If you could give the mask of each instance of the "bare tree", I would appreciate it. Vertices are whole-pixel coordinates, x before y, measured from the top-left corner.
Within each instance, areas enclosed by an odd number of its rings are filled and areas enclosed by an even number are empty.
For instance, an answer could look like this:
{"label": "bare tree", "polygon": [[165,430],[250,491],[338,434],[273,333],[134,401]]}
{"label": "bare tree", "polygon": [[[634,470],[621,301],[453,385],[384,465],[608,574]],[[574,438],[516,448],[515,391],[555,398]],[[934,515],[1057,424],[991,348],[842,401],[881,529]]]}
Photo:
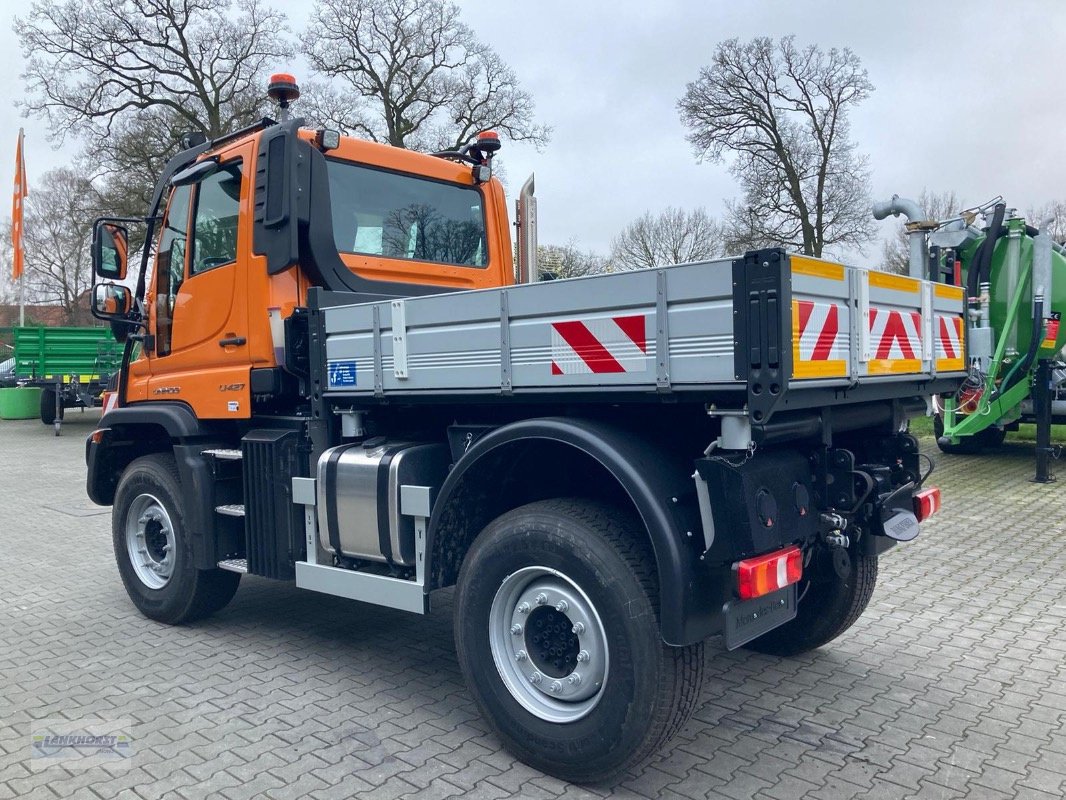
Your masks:
{"label": "bare tree", "polygon": [[[909,271],[909,243],[906,227],[906,220],[901,220],[897,229],[890,239],[885,240],[882,245],[882,261],[880,267],[883,271],[906,275]],[[918,198],[917,202],[929,220],[947,220],[965,209],[965,205],[954,191],[933,192],[923,188]]]}
{"label": "bare tree", "polygon": [[809,255],[820,256],[825,248],[837,245],[860,246],[872,236],[873,223],[868,210],[868,170],[866,158],[858,154],[849,137],[848,112],[874,90],[858,57],[848,49],[797,48],[791,36],[776,42],[761,36],[745,44],[734,38],[718,45],[711,65],[702,69],[697,80],[689,84],[677,107],[697,156],[719,163],[730,153],[732,174],[739,180],[745,197],[729,207],[729,226],[736,232],[748,231],[750,239],[800,250]]}
{"label": "bare tree", "polygon": [[444,0],[317,0],[302,48],[313,68],[344,87],[316,85],[308,97],[308,115],[377,141],[412,149],[439,149],[459,146],[479,130],[494,129],[512,140],[545,143],[551,130],[533,122],[534,103],[530,94],[520,86],[515,73],[461,21],[459,7]]}
{"label": "bare tree", "polygon": [[70,323],[79,321],[79,299],[92,285],[91,260],[92,220],[101,213],[102,198],[88,179],[68,168],[62,167],[44,173],[28,194],[24,211],[26,262],[27,299],[41,304],[62,306]]}
{"label": "bare tree", "polygon": [[669,207],[658,214],[647,212],[626,226],[612,242],[612,260],[619,269],[632,270],[711,259],[724,254],[723,227],[703,207],[688,211],[679,208]]}
{"label": "bare tree", "polygon": [[610,259],[591,251],[584,251],[579,248],[575,241],[571,240],[564,245],[539,245],[537,249],[538,268],[542,276],[549,276],[554,279],[572,278],[613,271]]}
{"label": "bare tree", "polygon": [[113,176],[120,188],[128,188],[135,175],[140,195],[148,193],[141,172],[154,177],[183,132],[198,131],[214,138],[250,123],[266,109],[263,95],[267,69],[292,52],[285,38],[285,16],[257,0],[102,0],[41,0],[13,24],[26,58],[26,99],[20,103],[24,113],[46,119],[57,143],[70,133],[86,136],[88,155],[101,174]]}
{"label": "bare tree", "polygon": [[1045,223],[1049,223],[1048,228],[1053,241],[1060,243],[1066,242],[1066,201],[1051,201],[1038,207],[1030,207],[1025,215],[1029,225],[1040,226]]}

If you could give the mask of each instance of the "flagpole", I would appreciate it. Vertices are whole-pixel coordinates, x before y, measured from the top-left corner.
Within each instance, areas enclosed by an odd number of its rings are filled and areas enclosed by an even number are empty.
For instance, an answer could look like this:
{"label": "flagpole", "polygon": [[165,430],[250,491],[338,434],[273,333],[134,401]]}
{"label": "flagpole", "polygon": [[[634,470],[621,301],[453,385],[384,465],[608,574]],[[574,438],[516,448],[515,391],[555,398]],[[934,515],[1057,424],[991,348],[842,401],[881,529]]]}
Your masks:
{"label": "flagpole", "polygon": [[24,271],[23,226],[23,203],[27,192],[24,157],[24,131],[20,127],[16,153],[16,168],[12,215],[12,264],[13,272],[19,283],[19,327],[25,327],[25,278]]}

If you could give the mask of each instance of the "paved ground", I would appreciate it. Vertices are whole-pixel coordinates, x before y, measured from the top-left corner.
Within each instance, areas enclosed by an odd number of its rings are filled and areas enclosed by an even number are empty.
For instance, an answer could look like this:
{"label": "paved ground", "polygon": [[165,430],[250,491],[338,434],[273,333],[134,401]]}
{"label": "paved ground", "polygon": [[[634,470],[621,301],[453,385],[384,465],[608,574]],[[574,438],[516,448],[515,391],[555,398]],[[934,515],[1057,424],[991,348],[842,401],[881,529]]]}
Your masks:
{"label": "paved ground", "polygon": [[[226,797],[247,798],[594,796],[777,798],[1000,798],[1060,798],[1066,789],[1066,486],[1031,485],[1031,451],[1017,446],[993,458],[941,457],[936,482],[946,489],[947,508],[919,539],[882,559],[882,579],[868,612],[849,634],[818,653],[787,660],[709,649],[707,688],[695,718],[662,757],[616,786],[592,791],[562,784],[512,760],[487,731],[462,684],[453,651],[447,597],[427,619],[308,594],[265,580],[247,579],[231,606],[207,623],[171,629],[141,618],[127,601],[111,556],[108,519],[84,500],[82,444],[97,415],[74,413],[59,440],[37,422],[0,424],[0,798]],[[130,719],[134,755],[126,772],[102,766],[85,772],[30,769],[30,735],[36,719]]]}

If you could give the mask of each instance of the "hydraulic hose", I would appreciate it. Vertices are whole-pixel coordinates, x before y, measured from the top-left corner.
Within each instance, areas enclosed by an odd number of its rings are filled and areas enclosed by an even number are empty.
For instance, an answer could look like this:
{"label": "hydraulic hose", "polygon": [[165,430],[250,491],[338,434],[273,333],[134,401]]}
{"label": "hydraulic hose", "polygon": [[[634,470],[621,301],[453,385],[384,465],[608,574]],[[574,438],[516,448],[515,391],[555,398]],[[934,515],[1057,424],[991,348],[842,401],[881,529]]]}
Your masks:
{"label": "hydraulic hose", "polygon": [[1030,341],[1025,355],[1014,364],[1008,372],[998,389],[994,392],[990,402],[1007,392],[1026,376],[1036,356],[1043,335],[1043,313],[1044,299],[1042,293],[1035,298]]}
{"label": "hydraulic hose", "polygon": [[984,240],[979,247],[972,266],[968,271],[967,278],[967,289],[968,297],[977,297],[980,284],[988,282],[991,269],[991,263],[996,243],[1003,233],[1002,224],[1006,208],[1005,203],[998,203],[995,207],[991,224]]}

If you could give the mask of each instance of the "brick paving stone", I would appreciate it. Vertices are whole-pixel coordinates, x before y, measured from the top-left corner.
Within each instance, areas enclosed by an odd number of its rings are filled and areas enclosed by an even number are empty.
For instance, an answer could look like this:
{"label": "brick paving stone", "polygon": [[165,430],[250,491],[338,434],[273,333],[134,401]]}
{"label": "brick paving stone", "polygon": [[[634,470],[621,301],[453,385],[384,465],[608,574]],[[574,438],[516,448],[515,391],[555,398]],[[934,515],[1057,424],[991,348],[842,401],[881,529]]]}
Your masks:
{"label": "brick paving stone", "polygon": [[[33,421],[0,423],[0,484],[16,498],[17,512],[0,527],[0,797],[105,800],[128,797],[219,798],[504,798],[754,798],[780,800],[859,797],[934,800],[1062,797],[1066,786],[1066,531],[1066,492],[1031,483],[1031,448],[1013,443],[982,457],[940,456],[934,480],[944,491],[945,507],[916,540],[883,556],[878,588],[867,612],[846,635],[818,651],[786,660],[708,645],[705,692],[694,718],[664,751],[614,785],[581,788],[547,777],[515,760],[490,733],[462,684],[452,643],[450,591],[434,597],[433,613],[420,617],[302,592],[286,584],[247,577],[232,604],[210,620],[174,629],[140,618],[124,594],[111,553],[109,515],[63,513],[85,508],[83,442],[99,412],[70,415],[59,439]],[[32,722],[51,717],[132,719],[135,751],[127,770],[29,771],[27,739]],[[60,582],[41,552],[41,543],[61,541],[79,560]],[[1057,522],[1034,536],[1029,520],[1035,515]]]}

